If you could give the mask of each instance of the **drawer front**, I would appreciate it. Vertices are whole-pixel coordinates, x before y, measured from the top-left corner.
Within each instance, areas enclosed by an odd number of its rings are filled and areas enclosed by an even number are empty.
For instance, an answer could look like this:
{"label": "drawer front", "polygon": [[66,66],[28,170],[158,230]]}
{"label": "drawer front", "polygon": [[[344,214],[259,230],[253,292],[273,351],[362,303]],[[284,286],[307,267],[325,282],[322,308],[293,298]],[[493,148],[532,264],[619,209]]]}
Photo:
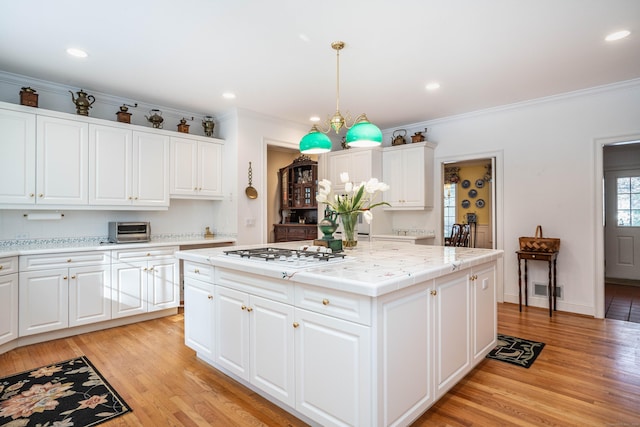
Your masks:
{"label": "drawer front", "polygon": [[269,299],[286,303],[293,304],[294,298],[293,284],[287,280],[282,279],[270,278],[264,276],[244,272],[240,273],[230,269],[222,268],[215,268],[215,284],[225,286],[233,289]]}
{"label": "drawer front", "polygon": [[371,299],[366,296],[352,294],[336,290],[328,289],[306,285],[296,284],[295,289],[295,306],[301,308],[342,319],[355,322],[369,326],[371,325]]}
{"label": "drawer front", "polygon": [[142,261],[169,258],[174,257],[174,253],[178,250],[178,246],[170,246],[166,247],[156,247],[127,250],[116,250],[112,251],[113,262]]}
{"label": "drawer front", "polygon": [[110,263],[109,251],[92,251],[88,252],[74,252],[50,254],[19,256],[20,271],[26,271],[75,266],[101,265]]}
{"label": "drawer front", "polygon": [[209,265],[187,261],[184,261],[183,273],[185,278],[191,278],[202,281],[208,283],[213,284],[214,280],[214,266]]}
{"label": "drawer front", "polygon": [[18,272],[18,256],[14,257],[10,257],[0,258],[0,276],[6,275]]}

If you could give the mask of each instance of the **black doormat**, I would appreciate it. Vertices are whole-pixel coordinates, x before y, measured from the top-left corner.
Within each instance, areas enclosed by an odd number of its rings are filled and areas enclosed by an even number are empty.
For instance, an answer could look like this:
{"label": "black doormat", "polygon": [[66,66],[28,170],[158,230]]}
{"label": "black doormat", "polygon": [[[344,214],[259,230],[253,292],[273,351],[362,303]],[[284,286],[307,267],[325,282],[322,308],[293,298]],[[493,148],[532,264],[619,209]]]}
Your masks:
{"label": "black doormat", "polygon": [[502,361],[527,368],[531,366],[538,356],[546,343],[532,341],[511,336],[498,334],[496,347],[485,357]]}
{"label": "black doormat", "polygon": [[85,356],[2,378],[0,378],[0,426],[16,426],[94,426],[131,411],[130,408]]}

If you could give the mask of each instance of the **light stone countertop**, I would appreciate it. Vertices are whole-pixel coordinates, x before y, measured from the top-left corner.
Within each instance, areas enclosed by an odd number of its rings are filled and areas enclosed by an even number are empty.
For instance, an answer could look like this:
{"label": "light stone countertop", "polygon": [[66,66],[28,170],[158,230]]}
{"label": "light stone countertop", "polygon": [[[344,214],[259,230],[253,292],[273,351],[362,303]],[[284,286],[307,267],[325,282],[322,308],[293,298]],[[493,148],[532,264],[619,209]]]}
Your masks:
{"label": "light stone countertop", "polygon": [[232,237],[216,237],[212,239],[181,237],[173,237],[153,239],[149,242],[118,244],[110,243],[106,239],[42,239],[23,244],[0,245],[0,257],[18,256],[70,252],[86,251],[115,250],[158,247],[167,246],[187,246],[209,244],[236,244],[236,239]]}
{"label": "light stone countertop", "polygon": [[[176,252],[176,256],[181,259],[223,267],[273,278],[281,279],[374,297],[379,296],[464,269],[496,260],[503,256],[503,250],[421,245],[409,245],[399,242],[358,242],[356,249],[346,251],[347,257],[342,261],[316,266],[300,268],[262,260],[254,260],[225,255],[224,250],[262,247],[266,245],[253,245],[180,251]],[[296,249],[312,242],[288,242],[290,243],[269,244],[268,246]]]}

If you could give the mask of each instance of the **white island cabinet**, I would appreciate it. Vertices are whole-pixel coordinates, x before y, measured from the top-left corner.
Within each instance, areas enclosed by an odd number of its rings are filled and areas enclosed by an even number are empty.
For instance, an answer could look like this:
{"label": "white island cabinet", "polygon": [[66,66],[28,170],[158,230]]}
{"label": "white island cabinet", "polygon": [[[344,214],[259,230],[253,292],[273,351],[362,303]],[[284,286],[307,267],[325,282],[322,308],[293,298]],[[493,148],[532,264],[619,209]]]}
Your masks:
{"label": "white island cabinet", "polygon": [[[348,252],[346,260],[297,268],[277,262],[226,256],[223,249],[202,249],[175,253],[193,270],[213,271],[185,284],[193,298],[215,300],[214,307],[201,301],[190,306],[188,297],[185,303],[185,344],[194,349],[199,357],[312,425],[335,426],[407,426],[427,410],[486,356],[496,343],[496,265],[503,252],[499,250],[361,242],[356,249]],[[297,244],[283,243],[272,246],[295,249]]]}

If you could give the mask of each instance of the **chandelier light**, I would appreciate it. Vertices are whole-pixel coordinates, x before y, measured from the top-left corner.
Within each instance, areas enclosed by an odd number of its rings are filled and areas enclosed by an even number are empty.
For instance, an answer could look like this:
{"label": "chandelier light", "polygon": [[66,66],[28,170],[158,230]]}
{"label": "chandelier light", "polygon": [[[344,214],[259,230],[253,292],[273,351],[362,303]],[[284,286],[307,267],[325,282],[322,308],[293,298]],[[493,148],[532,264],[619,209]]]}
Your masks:
{"label": "chandelier light", "polygon": [[362,113],[349,126],[347,122],[351,119],[347,112],[347,119],[340,113],[339,96],[340,85],[339,78],[340,74],[339,65],[339,58],[340,50],[344,49],[345,43],[341,41],[336,41],[330,45],[336,52],[337,75],[336,94],[336,113],[326,122],[327,128],[323,130],[314,124],[308,134],[303,137],[300,142],[300,151],[305,154],[318,154],[331,151],[332,144],[330,138],[326,135],[332,128],[337,135],[344,126],[348,131],[346,134],[345,140],[348,146],[355,147],[364,147],[379,146],[382,142],[382,133],[378,127],[368,121],[366,114]]}

